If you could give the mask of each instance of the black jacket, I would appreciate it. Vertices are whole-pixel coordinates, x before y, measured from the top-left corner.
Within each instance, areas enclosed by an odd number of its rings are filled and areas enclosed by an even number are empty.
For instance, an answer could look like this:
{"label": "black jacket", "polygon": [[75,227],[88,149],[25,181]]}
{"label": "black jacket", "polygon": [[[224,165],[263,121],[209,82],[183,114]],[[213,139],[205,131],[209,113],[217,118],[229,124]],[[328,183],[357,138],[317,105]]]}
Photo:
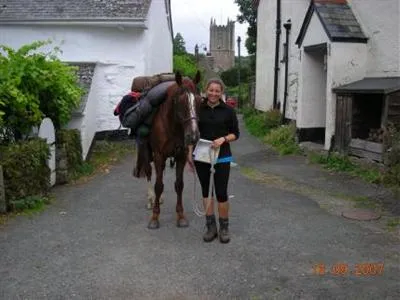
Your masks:
{"label": "black jacket", "polygon": [[[199,118],[199,122],[200,138],[208,140],[214,140],[218,138],[223,137],[229,134],[235,134],[237,140],[240,134],[238,125],[238,121],[236,113],[234,109],[221,100],[218,105],[212,108],[207,104],[207,99],[204,99],[200,107]],[[229,143],[223,143],[220,148],[219,158],[227,157],[232,155],[231,149]]]}

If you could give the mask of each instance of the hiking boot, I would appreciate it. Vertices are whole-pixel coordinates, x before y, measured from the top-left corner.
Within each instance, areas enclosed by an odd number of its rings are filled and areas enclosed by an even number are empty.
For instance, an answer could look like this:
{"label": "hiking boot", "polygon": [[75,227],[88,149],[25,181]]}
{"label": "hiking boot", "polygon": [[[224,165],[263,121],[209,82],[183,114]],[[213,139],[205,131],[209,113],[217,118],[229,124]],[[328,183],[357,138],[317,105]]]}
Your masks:
{"label": "hiking boot", "polygon": [[219,232],[219,239],[221,243],[228,243],[230,240],[230,236],[228,226],[229,228],[229,219],[227,218],[219,218],[220,229]]}
{"label": "hiking boot", "polygon": [[207,230],[204,234],[203,236],[203,240],[206,242],[210,242],[214,240],[217,236],[218,234],[217,230],[217,226],[216,222],[215,215],[210,215],[212,216],[206,216],[206,224]]}

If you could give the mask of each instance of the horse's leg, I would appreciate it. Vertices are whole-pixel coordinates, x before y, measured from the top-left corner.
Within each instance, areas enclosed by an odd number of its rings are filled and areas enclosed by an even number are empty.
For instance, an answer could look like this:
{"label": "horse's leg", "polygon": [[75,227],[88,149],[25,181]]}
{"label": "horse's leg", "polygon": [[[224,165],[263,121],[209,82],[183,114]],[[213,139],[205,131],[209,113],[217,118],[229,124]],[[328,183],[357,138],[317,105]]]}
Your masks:
{"label": "horse's leg", "polygon": [[[147,205],[147,209],[152,209],[155,201],[155,196],[154,187],[151,182],[148,182],[147,198],[148,202]],[[162,205],[164,201],[164,194],[161,194],[159,202],[161,206]]]}
{"label": "horse's leg", "polygon": [[158,155],[154,155],[154,163],[156,174],[156,180],[154,188],[155,192],[155,201],[154,201],[152,217],[148,225],[149,230],[150,229],[155,229],[159,228],[160,201],[161,193],[162,195],[164,189],[163,178],[163,172],[165,168],[166,162],[166,161],[161,155],[157,154]]}
{"label": "horse's leg", "polygon": [[151,181],[148,181],[147,199],[148,203],[147,204],[147,209],[149,209],[149,210],[153,208],[155,197],[154,188],[151,183]]}
{"label": "horse's leg", "polygon": [[184,186],[183,175],[185,165],[186,161],[185,156],[181,156],[183,157],[177,157],[175,161],[176,163],[176,174],[175,189],[177,196],[176,212],[177,214],[177,226],[180,227],[188,227],[188,222],[184,215],[184,212],[182,200],[182,194]]}

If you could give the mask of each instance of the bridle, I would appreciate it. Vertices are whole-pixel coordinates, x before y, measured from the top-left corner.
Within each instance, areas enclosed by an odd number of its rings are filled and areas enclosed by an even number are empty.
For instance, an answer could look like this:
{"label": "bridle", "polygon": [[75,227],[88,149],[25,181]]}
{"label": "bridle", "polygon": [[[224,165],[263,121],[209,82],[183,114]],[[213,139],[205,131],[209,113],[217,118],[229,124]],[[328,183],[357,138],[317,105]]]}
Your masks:
{"label": "bridle", "polygon": [[179,121],[183,126],[188,122],[192,120],[198,121],[198,118],[195,109],[195,97],[194,93],[190,92],[187,88],[182,88],[182,87],[179,89],[185,89],[184,93],[186,94],[187,100],[189,103],[190,116],[181,120],[180,121],[178,115],[177,111],[177,107],[179,98],[181,95],[182,97],[181,90],[175,95],[173,104],[174,106],[174,119],[176,123],[179,119]]}

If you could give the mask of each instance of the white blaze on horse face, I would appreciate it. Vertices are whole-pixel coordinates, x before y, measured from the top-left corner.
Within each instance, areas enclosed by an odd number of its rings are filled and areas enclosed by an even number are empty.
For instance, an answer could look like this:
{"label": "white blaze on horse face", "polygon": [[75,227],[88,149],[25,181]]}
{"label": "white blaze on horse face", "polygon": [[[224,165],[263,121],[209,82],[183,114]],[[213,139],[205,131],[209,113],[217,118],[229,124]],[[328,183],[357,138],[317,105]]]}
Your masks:
{"label": "white blaze on horse face", "polygon": [[191,128],[192,132],[196,132],[198,130],[196,120],[197,118],[195,101],[195,97],[193,93],[187,93],[188,95],[189,106],[189,110],[191,122]]}

